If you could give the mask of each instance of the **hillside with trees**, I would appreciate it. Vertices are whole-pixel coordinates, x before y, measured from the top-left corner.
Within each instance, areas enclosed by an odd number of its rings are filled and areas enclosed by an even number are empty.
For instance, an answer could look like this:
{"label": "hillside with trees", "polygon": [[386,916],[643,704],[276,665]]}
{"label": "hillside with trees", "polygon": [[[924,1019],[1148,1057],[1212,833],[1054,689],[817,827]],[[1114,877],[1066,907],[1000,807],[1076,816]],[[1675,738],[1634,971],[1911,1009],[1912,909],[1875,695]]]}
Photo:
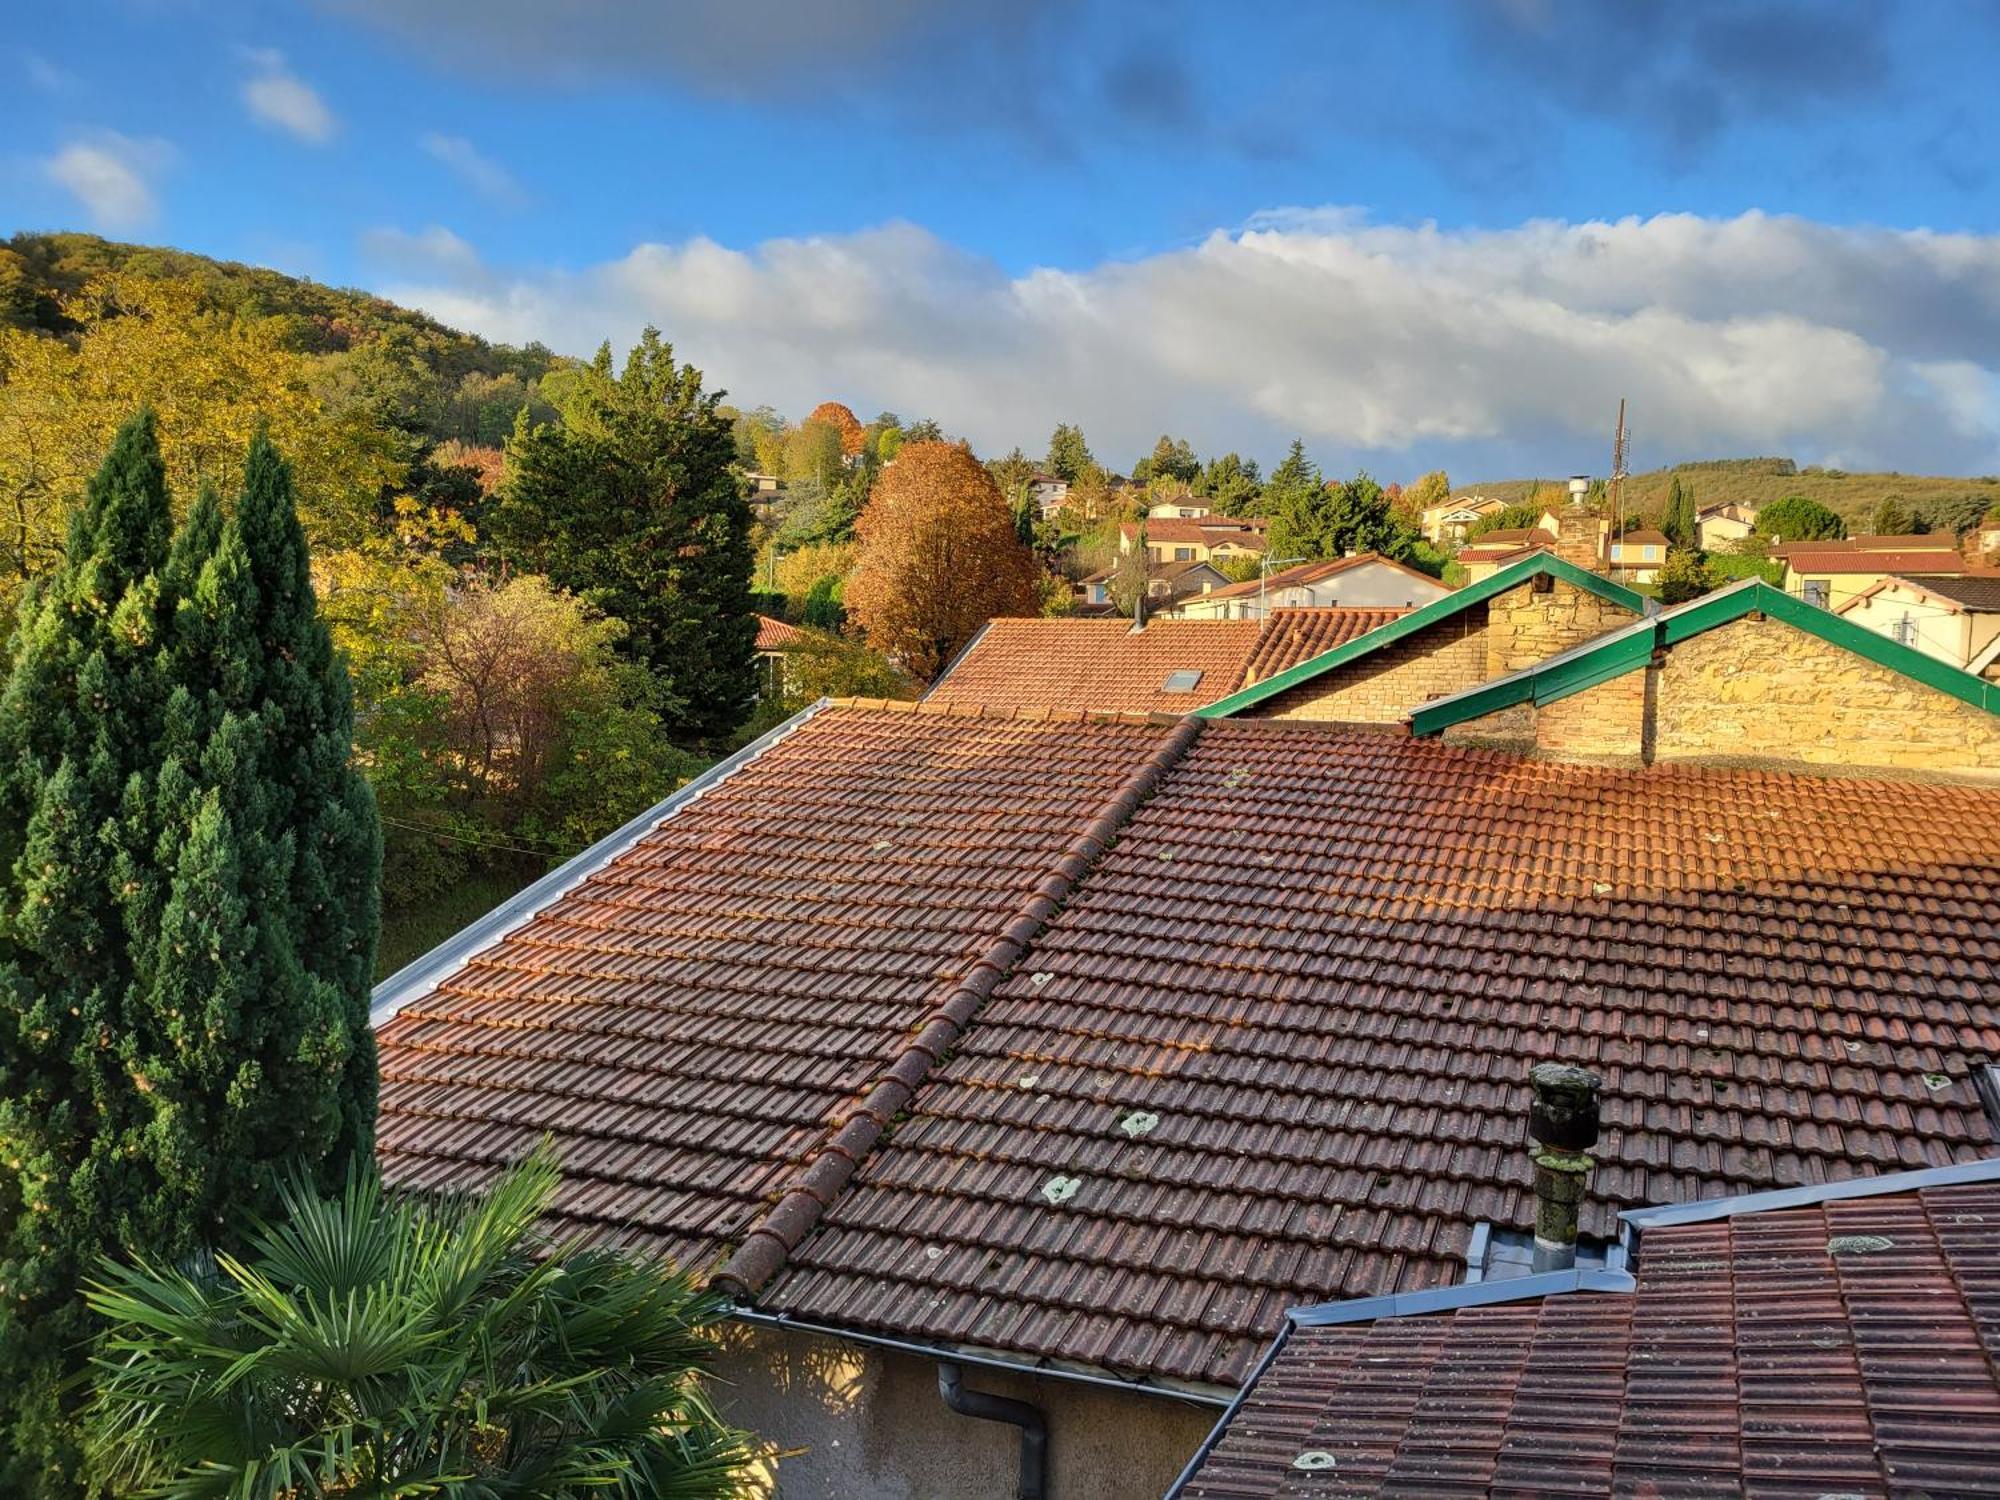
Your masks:
{"label": "hillside with trees", "polygon": [[[1689,462],[1629,475],[1623,488],[1626,510],[1656,523],[1662,519],[1675,482],[1693,494],[1698,507],[1733,501],[1761,507],[1796,495],[1816,502],[1838,514],[1850,532],[1907,531],[1913,526],[1876,527],[1876,509],[1888,502],[1883,518],[1895,520],[1899,511],[1929,530],[1962,530],[2000,504],[2000,476],[1961,477],[1877,472],[1860,473],[1810,466],[1801,468],[1790,459],[1767,457]],[[1514,503],[1543,488],[1560,489],[1560,476],[1540,479],[1511,479],[1456,486],[1453,496],[1482,495]]]}

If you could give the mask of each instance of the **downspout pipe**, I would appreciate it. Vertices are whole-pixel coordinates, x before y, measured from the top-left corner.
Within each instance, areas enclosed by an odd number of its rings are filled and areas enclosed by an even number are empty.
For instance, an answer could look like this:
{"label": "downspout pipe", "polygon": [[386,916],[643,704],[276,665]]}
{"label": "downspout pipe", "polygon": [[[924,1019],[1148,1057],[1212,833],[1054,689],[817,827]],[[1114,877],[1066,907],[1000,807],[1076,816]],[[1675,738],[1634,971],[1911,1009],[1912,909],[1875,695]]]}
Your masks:
{"label": "downspout pipe", "polygon": [[964,1389],[961,1365],[951,1361],[938,1362],[938,1383],[940,1396],[951,1411],[962,1416],[1010,1424],[1020,1428],[1019,1453],[1021,1462],[1016,1500],[1046,1500],[1047,1456],[1047,1425],[1042,1411],[1027,1402]]}

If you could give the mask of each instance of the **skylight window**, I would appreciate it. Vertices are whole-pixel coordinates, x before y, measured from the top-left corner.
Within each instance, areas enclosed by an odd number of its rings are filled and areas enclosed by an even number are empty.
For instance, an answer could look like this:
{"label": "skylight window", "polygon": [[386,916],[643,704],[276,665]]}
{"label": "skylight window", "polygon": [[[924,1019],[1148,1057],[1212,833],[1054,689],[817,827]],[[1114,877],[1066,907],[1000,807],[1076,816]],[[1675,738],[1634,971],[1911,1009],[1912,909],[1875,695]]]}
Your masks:
{"label": "skylight window", "polygon": [[1178,670],[1168,674],[1163,682],[1161,692],[1169,694],[1191,693],[1195,691],[1203,675],[1202,670]]}

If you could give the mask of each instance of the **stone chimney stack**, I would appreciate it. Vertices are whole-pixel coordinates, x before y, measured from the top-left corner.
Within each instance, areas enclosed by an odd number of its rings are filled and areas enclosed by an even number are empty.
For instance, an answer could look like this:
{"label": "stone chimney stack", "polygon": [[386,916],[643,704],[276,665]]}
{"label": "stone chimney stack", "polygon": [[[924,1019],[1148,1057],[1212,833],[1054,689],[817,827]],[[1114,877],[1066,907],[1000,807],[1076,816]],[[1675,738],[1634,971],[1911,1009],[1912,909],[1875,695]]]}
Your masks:
{"label": "stone chimney stack", "polygon": [[1603,550],[1600,542],[1599,519],[1584,503],[1590,482],[1588,476],[1578,475],[1569,480],[1570,500],[1559,515],[1556,555],[1563,560],[1588,571],[1602,571],[1604,565]]}
{"label": "stone chimney stack", "polygon": [[1537,1205],[1533,1269],[1536,1273],[1567,1269],[1574,1266],[1581,1200],[1594,1161],[1589,1152],[1600,1138],[1600,1080],[1584,1068],[1553,1062],[1535,1064],[1529,1073],[1533,1092],[1528,1131]]}

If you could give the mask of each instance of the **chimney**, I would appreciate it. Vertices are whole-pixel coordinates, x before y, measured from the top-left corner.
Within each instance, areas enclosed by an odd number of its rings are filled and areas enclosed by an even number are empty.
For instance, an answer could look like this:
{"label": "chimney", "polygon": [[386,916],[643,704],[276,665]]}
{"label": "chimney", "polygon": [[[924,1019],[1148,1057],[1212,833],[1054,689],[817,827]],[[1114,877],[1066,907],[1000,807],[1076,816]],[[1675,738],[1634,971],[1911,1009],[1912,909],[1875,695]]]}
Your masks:
{"label": "chimney", "polygon": [[1591,483],[1587,475],[1571,476],[1568,484],[1570,499],[1559,516],[1556,556],[1584,570],[1601,571],[1603,558],[1597,518],[1584,503]]}
{"label": "chimney", "polygon": [[1599,1140],[1600,1116],[1599,1079],[1587,1070],[1567,1064],[1543,1062],[1529,1070],[1533,1094],[1528,1127],[1536,1201],[1536,1218],[1533,1269],[1536,1273],[1568,1269],[1574,1265],[1581,1198],[1594,1160],[1588,1152]]}

